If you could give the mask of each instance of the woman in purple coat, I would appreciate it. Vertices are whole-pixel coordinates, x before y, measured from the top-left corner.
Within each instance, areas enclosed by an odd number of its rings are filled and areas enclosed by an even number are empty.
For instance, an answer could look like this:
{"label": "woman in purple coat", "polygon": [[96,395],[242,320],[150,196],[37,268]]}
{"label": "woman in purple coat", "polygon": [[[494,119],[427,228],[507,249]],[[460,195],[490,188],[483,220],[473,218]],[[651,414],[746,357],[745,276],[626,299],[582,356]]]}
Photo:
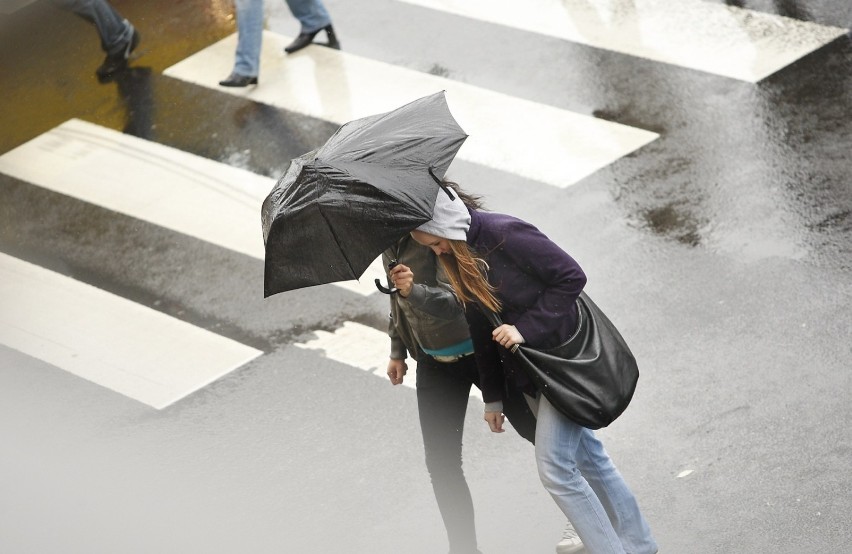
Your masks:
{"label": "woman in purple coat", "polygon": [[[535,448],[538,471],[542,482],[559,507],[571,521],[590,554],[653,554],[658,551],[656,543],[632,493],[593,432],[571,421],[555,409],[518,367],[507,349],[522,342],[537,348],[549,348],[565,343],[577,327],[576,300],[586,283],[586,277],[578,263],[531,224],[507,215],[468,209],[456,196],[439,192],[432,220],[410,233],[416,241],[431,248],[438,256],[460,301],[465,305],[478,365],[485,408],[485,419],[493,432],[501,432],[504,419],[501,402],[504,377],[514,379],[518,387],[524,391],[537,416]],[[499,313],[505,323],[491,332],[483,331],[483,308]]]}

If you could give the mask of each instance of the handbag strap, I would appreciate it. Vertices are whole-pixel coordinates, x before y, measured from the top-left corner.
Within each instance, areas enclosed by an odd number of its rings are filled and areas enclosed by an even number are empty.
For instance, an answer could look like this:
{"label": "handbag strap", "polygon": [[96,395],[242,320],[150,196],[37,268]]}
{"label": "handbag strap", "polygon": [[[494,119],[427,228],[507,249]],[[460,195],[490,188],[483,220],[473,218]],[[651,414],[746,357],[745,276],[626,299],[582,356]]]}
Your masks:
{"label": "handbag strap", "polygon": [[[503,324],[503,322],[499,314],[498,314],[489,308],[478,303],[478,305],[483,314],[492,326],[496,328]],[[518,349],[520,345],[516,344],[509,348],[510,352],[515,353]]]}
{"label": "handbag strap", "polygon": [[489,308],[480,304],[477,304],[480,309],[490,324],[496,328],[503,324],[502,320],[498,314]]}
{"label": "handbag strap", "polygon": [[[579,333],[582,327],[583,320],[586,316],[582,307],[581,304],[586,302],[588,297],[583,290],[575,302],[577,308],[577,328],[570,338],[565,342],[569,342],[575,338]],[[489,308],[478,303],[480,309],[488,321],[496,328],[503,324],[503,322],[499,314],[498,314]],[[509,349],[513,354],[517,351],[520,345],[516,344]]]}

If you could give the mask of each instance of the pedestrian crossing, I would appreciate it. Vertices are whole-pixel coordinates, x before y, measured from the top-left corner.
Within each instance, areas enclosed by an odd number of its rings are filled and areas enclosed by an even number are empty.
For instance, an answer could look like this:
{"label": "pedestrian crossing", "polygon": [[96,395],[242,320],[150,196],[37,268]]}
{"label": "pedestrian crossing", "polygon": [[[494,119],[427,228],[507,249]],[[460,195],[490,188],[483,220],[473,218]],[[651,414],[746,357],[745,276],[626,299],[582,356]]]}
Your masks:
{"label": "pedestrian crossing", "polygon": [[[264,252],[260,221],[260,205],[275,183],[273,179],[79,120],[73,119],[0,156],[0,172],[56,192],[208,242],[262,260]],[[363,295],[373,294],[376,290],[371,281],[340,283],[336,285]],[[371,275],[385,273],[378,259],[369,270]]]}
{"label": "pedestrian crossing", "polygon": [[549,36],[610,51],[753,83],[757,83],[807,54],[846,34],[849,30],[700,0],[679,0],[676,5],[664,0],[613,0],[606,2],[592,2],[588,0],[527,0],[521,10],[516,0],[399,0],[406,3],[473,19]]}
{"label": "pedestrian crossing", "polygon": [[[660,138],[655,132],[593,117],[439,76],[314,45],[288,57],[281,52],[291,38],[266,30],[263,41],[261,86],[228,90],[216,84],[232,67],[236,38],[233,34],[164,70],[165,76],[336,124],[384,111],[443,89],[455,117],[470,135],[458,158],[557,188],[568,187]],[[261,355],[261,351],[217,335],[76,280],[0,253],[0,343],[157,409],[164,408]],[[23,181],[257,259],[264,259],[259,210],[275,179],[78,120],[73,119],[0,156],[0,172]],[[696,0],[684,0],[676,10],[658,0],[614,0],[600,4],[577,0],[529,0],[522,10],[507,0],[397,0],[426,9],[551,37],[754,84],[847,32],[842,29]],[[313,339],[295,345],[384,380],[389,340],[382,330],[347,321],[332,332],[316,330]],[[370,279],[336,285],[362,296],[377,294]],[[415,387],[414,361],[403,386]],[[378,259],[365,275],[384,274]]]}
{"label": "pedestrian crossing", "polygon": [[[365,325],[354,322],[346,322],[333,332],[319,330],[315,332],[316,338],[295,344],[298,348],[315,351],[332,360],[355,367],[374,376],[387,380],[386,367],[388,359],[389,342],[386,333]],[[406,362],[408,370],[401,385],[412,389],[416,389],[416,361],[410,358]],[[473,386],[469,395],[482,400],[481,392]]]}
{"label": "pedestrian crossing", "polygon": [[456,157],[561,188],[573,184],[656,139],[656,133],[518,98],[442,77],[405,68],[318,46],[312,46],[285,58],[280,52],[292,39],[266,30],[263,37],[261,86],[241,89],[218,87],[218,81],[232,69],[237,35],[230,36],[165,70],[165,75],[295,112],[340,124],[362,117],[386,111],[445,89],[452,114],[469,136]]}
{"label": "pedestrian crossing", "polygon": [[0,337],[5,345],[155,408],[162,409],[259,356],[262,352],[78,281],[0,253]]}
{"label": "pedestrian crossing", "polygon": [[[0,343],[160,410],[168,406],[263,353],[62,275],[50,272],[0,253]],[[17,179],[262,260],[264,253],[259,214],[261,204],[275,180],[76,119],[65,123],[0,156],[0,172]],[[363,296],[376,292],[371,280],[333,284]],[[377,259],[367,274],[383,275],[382,263]]]}

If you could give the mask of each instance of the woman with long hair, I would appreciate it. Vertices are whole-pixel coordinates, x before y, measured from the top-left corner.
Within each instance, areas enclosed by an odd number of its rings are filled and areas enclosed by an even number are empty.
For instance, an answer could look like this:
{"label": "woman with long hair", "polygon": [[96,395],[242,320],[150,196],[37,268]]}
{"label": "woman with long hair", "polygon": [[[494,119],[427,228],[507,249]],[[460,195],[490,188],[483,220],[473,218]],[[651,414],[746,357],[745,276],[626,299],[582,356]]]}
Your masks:
{"label": "woman with long hair", "polygon": [[[493,432],[501,432],[504,419],[501,397],[505,379],[511,379],[526,396],[537,415],[535,449],[539,478],[559,507],[573,524],[589,554],[655,554],[658,547],[634,496],[592,430],[580,426],[555,409],[515,363],[509,349],[521,342],[540,349],[552,348],[566,342],[575,332],[578,322],[576,300],[586,284],[586,276],[576,261],[531,224],[508,215],[467,208],[456,195],[444,190],[438,194],[432,219],[411,233],[413,240],[432,249],[440,261],[457,296],[464,306],[473,342],[485,407],[485,419]],[[489,333],[484,313],[488,310],[498,313],[504,323]]]}
{"label": "woman with long hair", "polygon": [[[463,471],[462,455],[464,423],[471,387],[479,385],[479,375],[467,323],[463,312],[434,253],[407,235],[383,253],[383,262],[389,269],[389,281],[397,291],[389,295],[390,313],[388,333],[391,339],[387,374],[392,384],[402,385],[408,370],[407,360],[409,355],[417,361],[416,395],[426,463],[435,496],[446,530],[451,554],[478,554],[473,501]],[[535,419],[522,393],[510,385],[504,392],[504,412],[519,435],[533,443],[535,434]],[[578,554],[584,547],[568,521],[556,550],[561,554]],[[446,182],[461,198],[466,206],[476,209],[482,208],[480,198],[457,189],[454,183]]]}

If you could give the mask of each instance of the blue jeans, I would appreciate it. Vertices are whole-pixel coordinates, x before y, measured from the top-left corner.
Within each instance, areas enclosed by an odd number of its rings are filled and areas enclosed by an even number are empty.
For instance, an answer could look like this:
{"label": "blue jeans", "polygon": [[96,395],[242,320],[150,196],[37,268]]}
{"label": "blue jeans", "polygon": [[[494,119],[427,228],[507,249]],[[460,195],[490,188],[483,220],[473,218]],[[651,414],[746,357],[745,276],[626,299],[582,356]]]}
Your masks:
{"label": "blue jeans", "polygon": [[588,552],[595,554],[655,554],[658,548],[648,524],[640,512],[636,499],[593,432],[571,421],[554,408],[543,395],[539,395],[535,449],[540,479],[559,507],[574,525]]}
{"label": "blue jeans", "polygon": [[133,26],[125,19],[105,0],[54,0],[59,6],[72,12],[95,25],[99,35],[102,49],[108,54],[118,54],[124,49],[131,38],[134,30]]}
{"label": "blue jeans", "polygon": [[[262,39],[264,14],[263,7],[263,0],[235,0],[238,36],[238,41],[233,72],[239,75],[253,77],[258,77]],[[313,33],[331,24],[330,16],[320,0],[286,0],[291,13],[299,20],[301,27],[301,33]]]}

